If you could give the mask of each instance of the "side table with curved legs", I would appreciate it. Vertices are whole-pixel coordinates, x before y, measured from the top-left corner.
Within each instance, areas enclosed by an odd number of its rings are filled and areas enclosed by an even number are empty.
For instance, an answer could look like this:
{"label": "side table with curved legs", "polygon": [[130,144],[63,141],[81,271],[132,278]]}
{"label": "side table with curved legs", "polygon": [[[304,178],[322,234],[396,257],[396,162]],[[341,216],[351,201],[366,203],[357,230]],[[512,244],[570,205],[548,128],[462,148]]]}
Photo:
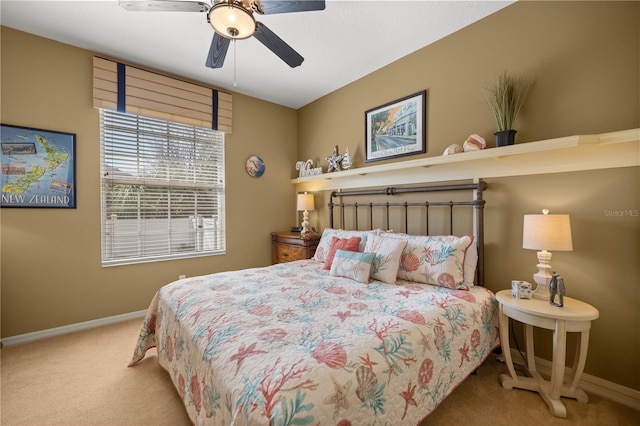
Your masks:
{"label": "side table with curved legs", "polygon": [[[586,361],[591,321],[597,319],[599,315],[598,310],[589,304],[568,297],[564,297],[564,307],[553,306],[547,301],[539,299],[517,299],[512,297],[511,290],[502,290],[495,295],[500,305],[499,314],[500,338],[509,374],[500,375],[500,382],[504,388],[509,389],[514,387],[538,392],[546,403],[554,416],[566,418],[566,408],[560,400],[561,397],[573,398],[582,403],[588,402],[588,395],[578,386]],[[553,330],[553,356],[551,378],[547,381],[536,371],[533,339],[533,326]],[[526,369],[531,377],[516,376],[510,351],[509,336],[509,318],[522,322],[525,326],[525,344],[527,363]],[[565,384],[564,379],[566,352],[566,336],[567,332],[579,332],[579,336],[569,384]]]}

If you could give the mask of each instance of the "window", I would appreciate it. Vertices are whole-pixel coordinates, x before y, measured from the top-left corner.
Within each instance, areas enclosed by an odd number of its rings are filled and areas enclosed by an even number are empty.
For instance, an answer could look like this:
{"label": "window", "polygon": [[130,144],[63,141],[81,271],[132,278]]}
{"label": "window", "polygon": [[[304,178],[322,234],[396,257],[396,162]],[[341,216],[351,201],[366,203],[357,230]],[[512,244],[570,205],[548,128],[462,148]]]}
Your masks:
{"label": "window", "polygon": [[225,253],[224,132],[151,118],[101,109],[101,165],[102,265],[106,266],[210,255]]}

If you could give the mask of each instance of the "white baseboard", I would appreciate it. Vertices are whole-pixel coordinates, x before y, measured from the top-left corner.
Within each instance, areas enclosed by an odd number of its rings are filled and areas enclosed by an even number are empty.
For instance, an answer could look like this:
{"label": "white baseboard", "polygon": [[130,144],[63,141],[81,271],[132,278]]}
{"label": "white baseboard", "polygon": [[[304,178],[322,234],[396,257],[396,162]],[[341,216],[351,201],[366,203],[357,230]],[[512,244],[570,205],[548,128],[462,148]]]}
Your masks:
{"label": "white baseboard", "polygon": [[[617,402],[634,409],[640,411],[640,391],[633,389],[584,373],[578,386],[586,392]],[[548,360],[536,357],[536,368],[540,374],[546,377],[550,377],[552,369],[552,363]],[[511,351],[513,363],[525,368],[525,363],[520,354],[517,350],[512,348]],[[568,366],[565,370],[565,382],[568,382],[572,369]]]}
{"label": "white baseboard", "polygon": [[78,323],[20,335],[4,338],[0,340],[2,346],[7,347],[31,342],[47,338],[70,333],[99,327],[126,321],[132,319],[143,318],[148,310],[133,312],[99,319]]}

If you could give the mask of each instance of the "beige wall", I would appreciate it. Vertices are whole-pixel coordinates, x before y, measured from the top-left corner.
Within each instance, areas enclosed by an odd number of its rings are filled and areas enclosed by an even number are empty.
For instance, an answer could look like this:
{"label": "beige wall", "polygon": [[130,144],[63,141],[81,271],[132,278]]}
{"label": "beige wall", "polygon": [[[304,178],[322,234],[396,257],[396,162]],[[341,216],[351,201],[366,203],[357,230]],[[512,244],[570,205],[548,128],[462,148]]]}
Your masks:
{"label": "beige wall", "polygon": [[[418,51],[306,106],[298,111],[298,158],[319,161],[326,168],[324,157],[330,155],[335,144],[343,151],[348,147],[356,167],[363,167],[364,111],[420,90],[427,90],[427,156],[439,156],[450,143],[461,143],[473,132],[486,138],[489,146],[495,146],[494,124],[484,104],[482,86],[501,71],[505,70],[535,78],[537,83],[516,123],[517,143],[581,134],[602,133],[640,127],[640,4],[636,2],[527,2],[517,3],[434,44]],[[522,214],[539,212],[544,206],[556,212],[571,213],[575,251],[554,253],[552,265],[564,275],[569,295],[589,302],[600,310],[600,318],[594,322],[586,372],[609,381],[640,390],[640,244],[640,218],[636,216],[614,216],[607,212],[640,209],[640,171],[636,168],[495,179],[488,180],[486,226],[487,238],[486,283],[493,291],[508,288],[511,279],[532,280],[536,262],[535,252],[522,249]],[[536,343],[540,355],[550,360],[551,335],[539,332]],[[317,221],[325,224],[326,211],[314,212]]]}
{"label": "beige wall", "polygon": [[[226,137],[227,255],[103,268],[100,263],[99,114],[92,106],[92,52],[2,27],[1,116],[2,123],[73,133],[77,134],[77,209],[1,209],[1,244],[2,338],[145,309],[158,288],[177,279],[181,273],[189,276],[270,264],[270,232],[290,228],[295,222],[295,189],[287,183],[295,161],[296,114],[294,110],[241,95],[234,95],[234,133]],[[261,178],[252,178],[245,171],[244,162],[252,153],[261,156],[266,162],[266,172]]]}

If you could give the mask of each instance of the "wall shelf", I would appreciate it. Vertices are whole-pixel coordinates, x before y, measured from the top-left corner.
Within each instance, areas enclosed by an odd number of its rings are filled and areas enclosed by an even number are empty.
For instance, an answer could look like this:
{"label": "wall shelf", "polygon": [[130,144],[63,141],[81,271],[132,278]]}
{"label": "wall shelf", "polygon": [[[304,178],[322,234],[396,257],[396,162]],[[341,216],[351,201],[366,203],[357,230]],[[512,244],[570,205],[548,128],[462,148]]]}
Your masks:
{"label": "wall shelf", "polygon": [[581,135],[517,144],[509,146],[446,156],[429,157],[357,168],[314,176],[292,179],[291,183],[295,185],[297,190],[315,191],[359,187],[421,183],[468,179],[538,174],[635,166],[640,166],[640,128],[595,135]]}

